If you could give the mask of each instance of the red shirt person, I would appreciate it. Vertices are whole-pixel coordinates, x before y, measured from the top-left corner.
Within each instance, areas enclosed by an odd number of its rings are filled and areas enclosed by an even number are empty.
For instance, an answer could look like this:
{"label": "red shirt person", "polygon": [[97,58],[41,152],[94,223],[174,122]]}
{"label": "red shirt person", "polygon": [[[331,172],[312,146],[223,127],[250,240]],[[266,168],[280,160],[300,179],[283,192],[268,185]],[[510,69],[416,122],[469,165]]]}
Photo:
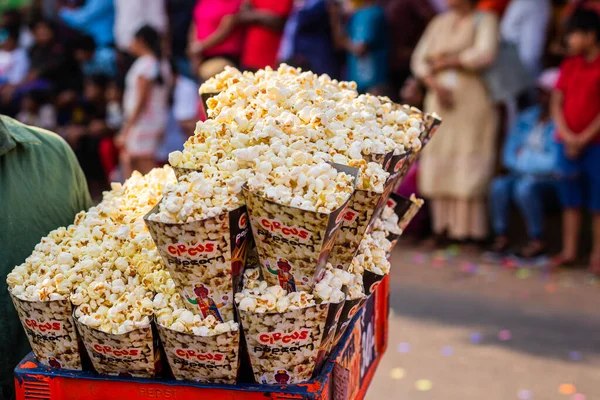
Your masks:
{"label": "red shirt person", "polygon": [[243,46],[241,61],[241,66],[247,69],[254,70],[263,68],[267,66],[275,67],[277,55],[279,48],[286,19],[292,10],[293,0],[245,0],[242,9],[238,15],[239,22],[246,25],[246,35]]}
{"label": "red shirt person", "polygon": [[590,264],[590,271],[600,276],[600,16],[594,11],[586,9],[579,9],[574,12],[567,25],[567,43],[571,56],[561,64],[560,75],[552,101],[552,112],[558,131],[558,140],[563,143],[563,151],[561,159],[561,169],[564,177],[560,185],[561,201],[564,207],[563,220],[563,250],[553,263],[555,267],[572,263],[577,256],[582,216],[582,208],[587,207],[593,214],[593,245]]}

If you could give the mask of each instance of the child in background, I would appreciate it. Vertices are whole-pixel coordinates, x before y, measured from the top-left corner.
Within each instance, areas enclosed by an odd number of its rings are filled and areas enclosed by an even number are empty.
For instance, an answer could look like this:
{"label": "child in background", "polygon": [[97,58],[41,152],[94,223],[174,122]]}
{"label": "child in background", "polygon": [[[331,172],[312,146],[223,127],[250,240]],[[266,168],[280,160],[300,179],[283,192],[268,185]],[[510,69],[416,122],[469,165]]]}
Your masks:
{"label": "child in background", "polygon": [[108,83],[105,96],[107,101],[106,112],[106,123],[110,129],[117,131],[122,127],[124,118],[122,106],[123,88],[117,80],[113,80]]}
{"label": "child in background", "polygon": [[517,118],[516,122],[509,133],[503,150],[503,164],[509,171],[508,175],[495,178],[492,182],[489,197],[490,211],[495,238],[490,254],[494,258],[501,258],[508,254],[510,247],[508,232],[511,202],[516,205],[525,221],[530,242],[517,255],[525,261],[541,261],[546,251],[543,240],[544,226],[544,211],[549,202],[555,198],[558,191],[559,155],[560,149],[553,139],[555,125],[551,119],[549,106],[550,96],[558,77],[557,70],[548,70],[538,79],[538,104],[522,112]]}
{"label": "child in background", "polygon": [[559,80],[553,93],[552,112],[558,131],[558,139],[561,143],[561,172],[567,176],[560,188],[561,201],[564,207],[563,218],[563,250],[553,261],[554,268],[572,264],[576,260],[582,219],[582,207],[588,207],[593,214],[593,245],[590,261],[590,271],[600,276],[600,16],[592,10],[578,9],[572,16],[567,25],[567,43],[571,56],[561,64]]}

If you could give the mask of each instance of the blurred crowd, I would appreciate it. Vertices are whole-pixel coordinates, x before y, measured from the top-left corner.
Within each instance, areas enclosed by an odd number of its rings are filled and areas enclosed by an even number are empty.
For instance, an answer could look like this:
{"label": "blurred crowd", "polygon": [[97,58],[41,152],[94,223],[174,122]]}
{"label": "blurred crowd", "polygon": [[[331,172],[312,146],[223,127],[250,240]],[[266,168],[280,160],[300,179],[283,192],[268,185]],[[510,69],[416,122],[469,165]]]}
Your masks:
{"label": "blurred crowd", "polygon": [[[286,63],[336,78],[356,81],[359,92],[381,95],[439,114],[445,122],[400,190],[418,193],[429,200],[431,242],[453,241],[479,243],[493,236],[489,257],[503,257],[513,253],[522,260],[536,260],[547,254],[545,221],[548,208],[563,210],[563,250],[552,261],[556,267],[576,261],[583,208],[592,212],[594,238],[590,264],[592,271],[600,274],[600,1],[586,0],[215,0],[13,0],[3,6],[0,27],[0,113],[58,133],[73,147],[92,190],[102,190],[110,180],[127,178],[133,169],[145,172],[167,160],[168,153],[181,147],[202,115],[197,89],[199,84],[231,65],[248,71]],[[517,207],[527,227],[528,243],[515,251],[509,239],[510,210]]]}

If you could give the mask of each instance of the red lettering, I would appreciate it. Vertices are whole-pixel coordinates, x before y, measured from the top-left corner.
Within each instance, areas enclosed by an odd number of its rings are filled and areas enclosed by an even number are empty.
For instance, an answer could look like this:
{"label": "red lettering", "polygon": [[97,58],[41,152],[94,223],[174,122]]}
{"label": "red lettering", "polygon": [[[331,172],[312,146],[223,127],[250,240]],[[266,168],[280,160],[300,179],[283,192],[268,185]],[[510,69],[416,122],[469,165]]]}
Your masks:
{"label": "red lettering", "polygon": [[205,253],[211,253],[216,250],[216,246],[215,242],[208,242],[204,243],[200,243],[193,245],[182,244],[172,245],[165,246],[168,253],[174,256],[181,256],[186,254],[193,257]]}
{"label": "red lettering", "polygon": [[280,231],[282,235],[287,236],[294,236],[300,239],[306,240],[306,239],[310,238],[310,232],[301,228],[293,227],[286,226],[277,221],[272,221],[268,219],[264,218],[260,220],[260,224],[266,229],[272,232]]}
{"label": "red lettering", "polygon": [[270,345],[274,345],[280,343],[286,345],[291,343],[295,341],[304,341],[309,338],[310,330],[306,329],[303,329],[299,331],[294,331],[288,334],[280,332],[264,333],[258,335],[257,339],[261,344]]}
{"label": "red lettering", "polygon": [[61,322],[55,321],[39,322],[33,319],[27,319],[26,317],[25,322],[26,326],[33,330],[43,333],[50,331],[61,331]]}
{"label": "red lettering", "polygon": [[168,247],[167,245],[167,251],[172,255],[177,255],[177,250],[175,246],[173,246],[169,245]]}

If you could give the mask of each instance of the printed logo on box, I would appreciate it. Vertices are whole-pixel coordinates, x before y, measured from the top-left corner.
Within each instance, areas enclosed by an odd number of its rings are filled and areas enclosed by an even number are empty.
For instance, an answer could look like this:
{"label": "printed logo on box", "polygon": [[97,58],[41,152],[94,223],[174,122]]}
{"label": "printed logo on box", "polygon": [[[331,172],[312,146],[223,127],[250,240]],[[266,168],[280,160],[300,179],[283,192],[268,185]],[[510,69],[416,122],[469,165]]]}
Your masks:
{"label": "printed logo on box", "polygon": [[405,163],[406,162],[406,158],[405,158],[398,162],[397,162],[395,166],[394,167],[394,172],[398,172],[402,167]]}
{"label": "printed logo on box", "polygon": [[370,287],[370,293],[374,293],[378,286],[380,285],[381,281],[376,281],[378,282],[374,282]]}
{"label": "printed logo on box", "polygon": [[395,208],[397,204],[398,203],[394,200],[390,198],[388,198],[387,202],[387,206],[393,208]]}
{"label": "printed logo on box", "polygon": [[211,315],[219,322],[223,322],[223,318],[221,316],[219,311],[219,307],[225,306],[226,301],[220,304],[215,303],[215,302],[210,295],[209,289],[204,285],[200,283],[196,283],[193,290],[194,294],[194,297],[186,296],[189,303],[193,304],[198,306],[204,319]]}
{"label": "printed logo on box", "polygon": [[62,330],[62,323],[59,321],[38,321],[34,319],[29,318],[25,318],[24,320],[27,327],[34,331],[37,331],[41,333],[47,333],[58,332]]}
{"label": "printed logo on box", "polygon": [[343,213],[343,216],[344,222],[349,222],[347,223],[351,224],[355,222],[358,215],[358,212],[348,207],[345,213]]}
{"label": "printed logo on box", "polygon": [[209,361],[215,363],[224,363],[226,360],[226,355],[222,353],[208,353],[196,352],[195,350],[187,348],[175,348],[175,355],[180,358],[185,360],[192,361],[202,361],[200,362]]}
{"label": "printed logo on box", "polygon": [[102,355],[106,356],[124,358],[137,358],[141,356],[141,352],[140,349],[132,348],[114,348],[110,346],[96,343],[92,346],[95,352]]}
{"label": "printed logo on box", "polygon": [[294,237],[304,242],[309,240],[312,234],[307,230],[303,228],[293,227],[289,227],[277,221],[266,218],[261,218],[260,223],[263,228],[271,232],[275,233],[279,232],[283,235],[289,237]]}
{"label": "printed logo on box", "polygon": [[257,340],[260,344],[267,345],[291,345],[295,343],[300,343],[305,342],[310,340],[310,329],[301,329],[299,330],[295,330],[290,333],[280,332],[270,332],[260,333],[256,336]]}
{"label": "printed logo on box", "polygon": [[274,376],[274,380],[279,384],[288,384],[290,379],[290,374],[288,371],[281,369],[283,370],[278,370],[276,374]]}
{"label": "printed logo on box", "polygon": [[214,253],[217,247],[217,242],[213,241],[206,241],[208,242],[197,243],[193,245],[189,245],[184,243],[173,244],[164,246],[169,255],[174,256],[180,256],[187,255],[193,257],[202,254],[207,254]]}
{"label": "printed logo on box", "polygon": [[240,217],[238,223],[240,229],[245,229],[247,226],[248,221],[246,212],[245,214],[244,212]]}

